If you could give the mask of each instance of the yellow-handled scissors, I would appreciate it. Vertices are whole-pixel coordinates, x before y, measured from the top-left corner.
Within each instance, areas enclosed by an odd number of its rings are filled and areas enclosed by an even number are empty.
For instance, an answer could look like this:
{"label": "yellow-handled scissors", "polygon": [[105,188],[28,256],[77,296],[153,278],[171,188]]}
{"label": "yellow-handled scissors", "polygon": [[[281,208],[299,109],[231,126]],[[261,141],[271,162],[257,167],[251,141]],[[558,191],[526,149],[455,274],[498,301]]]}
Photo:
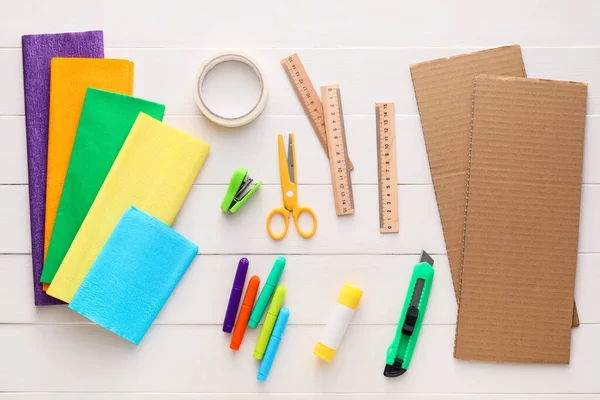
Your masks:
{"label": "yellow-handled scissors", "polygon": [[[317,228],[317,219],[313,210],[309,207],[298,205],[296,178],[296,162],[295,151],[294,134],[290,132],[288,144],[287,159],[286,156],[282,134],[278,134],[278,143],[280,179],[283,202],[284,203],[282,207],[271,210],[267,217],[266,225],[268,233],[273,239],[278,240],[282,239],[287,233],[289,226],[289,218],[291,213],[293,217],[296,229],[301,236],[305,238],[309,238],[313,236]],[[280,214],[284,218],[285,224],[284,230],[280,234],[276,234],[272,231],[270,226],[272,217],[276,214]],[[313,224],[311,232],[302,231],[299,224],[299,217],[303,212],[307,212],[313,219]]]}

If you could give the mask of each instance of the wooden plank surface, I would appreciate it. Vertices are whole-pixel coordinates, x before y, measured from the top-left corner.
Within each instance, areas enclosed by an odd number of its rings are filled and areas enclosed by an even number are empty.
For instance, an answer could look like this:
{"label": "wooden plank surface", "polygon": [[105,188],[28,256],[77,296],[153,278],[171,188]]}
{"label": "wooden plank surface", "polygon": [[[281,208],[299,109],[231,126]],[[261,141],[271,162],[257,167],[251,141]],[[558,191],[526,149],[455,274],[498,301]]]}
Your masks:
{"label": "wooden plank surface", "polygon": [[[416,48],[412,47],[372,48],[296,49],[318,92],[321,85],[337,82],[343,90],[344,115],[373,115],[373,103],[384,100],[394,102],[396,106],[396,113],[402,115],[418,115],[408,66],[413,63],[475,51],[487,47],[465,46]],[[135,65],[135,78],[134,94],[166,104],[166,115],[200,115],[195,103],[192,90],[194,77],[201,62],[219,49],[212,48],[114,48],[107,44],[106,57],[130,59]],[[588,114],[600,114],[600,71],[592,66],[600,64],[600,52],[595,48],[549,48],[527,47],[524,42],[506,40],[502,45],[520,43],[528,77],[582,81],[589,82]],[[270,88],[269,99],[263,114],[304,116],[304,112],[280,63],[280,59],[295,51],[290,49],[266,49],[258,47],[243,48],[254,57],[263,67]],[[4,72],[0,77],[0,87],[4,90],[0,99],[0,115],[23,115],[23,102],[21,49],[0,47],[0,67]],[[110,31],[104,27],[106,36]]]}
{"label": "wooden plank surface", "polygon": [[[163,121],[211,144],[211,155],[228,151],[232,148],[240,148],[233,163],[230,158],[209,158],[197,180],[196,184],[228,184],[232,171],[240,166],[245,166],[253,177],[262,179],[265,184],[280,184],[277,160],[277,133],[295,132],[299,183],[303,185],[311,184],[320,185],[330,183],[330,175],[322,172],[328,172],[329,164],[325,155],[314,151],[318,142],[306,117],[302,115],[286,116],[260,116],[254,123],[230,133],[199,116],[167,116]],[[396,115],[397,143],[397,161],[398,183],[404,185],[432,184],[424,142],[418,117]],[[349,150],[356,168],[352,173],[353,185],[377,184],[377,163],[374,125],[375,116],[353,116],[345,117]],[[24,116],[0,117],[0,184],[27,184],[27,167]],[[600,151],[600,115],[587,116],[584,158],[583,184],[600,184],[600,157],[593,156]]]}
{"label": "wooden plank surface", "polygon": [[290,326],[286,332],[268,380],[264,384],[256,380],[258,364],[251,356],[259,331],[250,329],[238,353],[228,349],[229,337],[221,332],[221,326],[195,325],[157,325],[152,327],[138,348],[96,325],[4,325],[0,331],[0,351],[12,361],[0,364],[0,387],[7,391],[150,392],[200,392],[349,393],[518,393],[598,393],[600,388],[597,378],[600,325],[582,326],[573,331],[572,362],[570,366],[497,364],[459,361],[452,357],[454,325],[429,326],[421,331],[419,345],[405,379],[383,379],[382,374],[387,346],[394,335],[396,325],[351,325],[332,364],[323,363],[311,352],[323,325]]}
{"label": "wooden plank surface", "polygon": [[[71,0],[0,0],[0,359],[0,400],[135,400],[244,399],[377,399],[401,394],[408,400],[545,400],[590,399],[599,397],[600,331],[600,156],[600,28],[596,22],[600,6],[596,0],[559,1],[509,0],[501,2],[426,0],[418,2],[379,0],[350,7],[342,0],[308,0],[297,6],[275,0],[217,2],[138,0],[108,0],[94,3]],[[452,358],[456,305],[409,69],[412,63],[513,43],[521,43],[527,74],[531,77],[589,82],[576,297],[582,325],[574,330],[570,366],[498,364],[466,362]],[[129,59],[135,63],[135,95],[167,105],[165,122],[209,143],[212,151],[173,227],[198,244],[201,251],[139,348],[96,326],[65,307],[34,308],[32,296],[27,175],[20,38],[24,33],[104,29],[107,57]],[[256,381],[257,365],[251,354],[257,331],[250,332],[239,354],[230,351],[220,327],[237,260],[244,255],[250,258],[250,272],[265,277],[277,255],[286,254],[289,263],[282,278],[288,288],[286,303],[293,313],[270,379],[263,385]],[[250,52],[264,68],[271,94],[263,115],[253,124],[234,130],[223,129],[201,117],[192,97],[193,79],[199,64],[213,52],[234,48]],[[297,51],[316,86],[337,82],[343,89],[344,110],[357,214],[341,218],[335,216],[328,163],[279,61]],[[400,381],[382,378],[385,350],[392,339],[414,262],[423,247],[436,259],[436,276],[422,335],[409,372]],[[283,242],[273,242],[266,233],[265,218],[270,209],[280,204],[276,133],[295,132],[300,203],[313,207],[320,222],[315,238],[305,241],[292,228]],[[374,102],[389,101],[396,103],[397,154],[400,234],[379,235]],[[364,288],[365,295],[334,363],[322,364],[311,353],[342,284],[351,283]],[[264,185],[237,215],[225,215],[218,209],[234,168],[247,167],[252,177],[264,180]],[[232,91],[223,91],[223,99],[236,94]]]}
{"label": "wooden plank surface", "polygon": [[[281,279],[287,288],[286,305],[295,311],[290,317],[290,325],[326,324],[329,313],[344,283],[354,284],[366,292],[351,324],[357,325],[394,324],[398,322],[403,299],[410,280],[413,264],[419,255],[287,255],[288,265]],[[198,324],[219,325],[222,321],[239,255],[200,255],[195,260],[156,321],[160,325],[177,325]],[[0,308],[0,324],[51,324],[92,323],[65,307],[53,307],[37,308],[33,306],[31,289],[30,257],[26,255],[2,255],[0,259],[0,303],[12,306]],[[579,311],[582,324],[600,324],[600,293],[597,289],[597,283],[600,279],[600,255],[579,255],[577,273],[576,300],[580,302]],[[429,325],[447,325],[456,323],[456,307],[450,279],[447,257],[442,254],[433,254],[436,270],[435,281],[424,324]],[[267,275],[277,255],[250,255],[249,274]],[[207,307],[213,302],[219,305],[212,307]]]}
{"label": "wooden plank surface", "polygon": [[277,0],[263,0],[259,3],[176,1],[164,6],[139,0],[135,1],[110,0],[89,4],[76,0],[58,0],[50,3],[44,0],[29,1],[28,7],[20,7],[16,1],[3,8],[3,22],[0,32],[0,46],[19,46],[21,33],[69,30],[106,29],[106,45],[122,47],[252,47],[260,46],[285,48],[353,46],[362,47],[403,45],[408,46],[455,46],[459,44],[483,45],[487,46],[518,42],[524,45],[549,46],[596,45],[600,43],[596,26],[591,20],[600,13],[600,5],[594,0],[565,2],[557,1],[548,2],[512,0],[489,4],[474,0],[462,0],[459,6],[443,0],[424,0],[417,3],[400,1],[378,0],[356,7],[347,7],[344,0],[327,1],[309,0],[296,7],[286,6]]}

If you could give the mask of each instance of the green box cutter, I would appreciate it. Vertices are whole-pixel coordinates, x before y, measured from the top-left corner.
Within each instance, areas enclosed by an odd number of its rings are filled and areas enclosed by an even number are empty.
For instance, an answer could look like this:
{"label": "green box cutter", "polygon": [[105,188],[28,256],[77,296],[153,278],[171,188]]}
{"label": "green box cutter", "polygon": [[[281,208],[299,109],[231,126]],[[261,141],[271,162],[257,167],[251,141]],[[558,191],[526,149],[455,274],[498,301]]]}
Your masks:
{"label": "green box cutter", "polygon": [[222,211],[229,213],[235,213],[252,195],[262,184],[262,180],[254,183],[253,179],[249,177],[247,169],[243,168],[237,168],[232,175],[226,194],[221,204]]}
{"label": "green box cutter", "polygon": [[405,373],[409,366],[417,341],[420,330],[427,306],[434,274],[433,265],[434,261],[424,250],[422,252],[419,263],[414,266],[413,272],[400,319],[393,343],[389,347],[387,352],[385,369],[383,374],[387,377],[397,377]]}

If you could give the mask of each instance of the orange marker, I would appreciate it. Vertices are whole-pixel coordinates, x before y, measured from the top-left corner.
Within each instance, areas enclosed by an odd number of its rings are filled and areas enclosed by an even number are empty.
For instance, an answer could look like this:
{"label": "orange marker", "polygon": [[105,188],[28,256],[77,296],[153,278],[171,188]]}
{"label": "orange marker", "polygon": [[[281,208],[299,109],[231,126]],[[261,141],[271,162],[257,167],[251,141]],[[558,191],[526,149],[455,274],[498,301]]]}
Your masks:
{"label": "orange marker", "polygon": [[260,282],[260,278],[254,274],[249,281],[243,301],[234,330],[231,337],[230,348],[233,350],[238,350],[242,342],[256,297]]}

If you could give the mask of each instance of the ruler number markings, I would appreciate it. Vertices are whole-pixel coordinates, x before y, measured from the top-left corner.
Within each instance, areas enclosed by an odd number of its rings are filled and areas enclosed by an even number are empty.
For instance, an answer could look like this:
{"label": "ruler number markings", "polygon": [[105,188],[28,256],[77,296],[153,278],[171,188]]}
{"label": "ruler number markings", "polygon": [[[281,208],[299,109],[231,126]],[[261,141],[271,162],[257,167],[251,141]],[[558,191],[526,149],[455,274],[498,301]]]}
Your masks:
{"label": "ruler number markings", "polygon": [[395,136],[395,111],[393,103],[376,103],[376,121],[378,168],[378,185],[379,205],[380,233],[397,233],[399,230],[398,215],[398,205],[397,182]]}
{"label": "ruler number markings", "polygon": [[[280,61],[300,101],[304,111],[309,120],[313,129],[327,156],[329,157],[323,105],[320,98],[313,85],[297,53],[295,53],[285,58]],[[354,167],[348,158],[351,171]]]}
{"label": "ruler number markings", "polygon": [[346,215],[354,213],[354,203],[346,138],[339,85],[323,86],[322,89],[323,105],[325,116],[327,140],[329,150],[330,166],[332,177],[332,181],[336,211],[336,215]]}

